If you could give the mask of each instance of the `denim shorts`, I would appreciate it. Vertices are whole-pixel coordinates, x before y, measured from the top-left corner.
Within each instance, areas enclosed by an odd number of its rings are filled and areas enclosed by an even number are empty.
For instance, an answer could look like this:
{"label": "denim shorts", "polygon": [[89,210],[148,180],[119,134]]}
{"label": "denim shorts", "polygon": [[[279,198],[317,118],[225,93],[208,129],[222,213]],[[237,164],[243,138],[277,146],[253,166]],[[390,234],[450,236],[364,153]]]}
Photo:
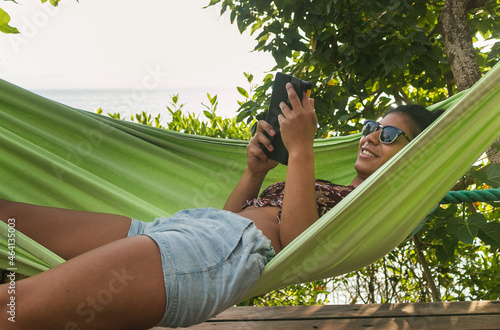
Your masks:
{"label": "denim shorts", "polygon": [[276,255],[270,241],[250,220],[228,211],[207,208],[181,211],[168,218],[158,218],[149,223],[133,219],[128,236],[146,235],[153,239],[159,247],[161,254],[167,301],[164,315],[158,326],[169,327],[185,327],[203,322],[237,303],[259,278],[265,265]]}

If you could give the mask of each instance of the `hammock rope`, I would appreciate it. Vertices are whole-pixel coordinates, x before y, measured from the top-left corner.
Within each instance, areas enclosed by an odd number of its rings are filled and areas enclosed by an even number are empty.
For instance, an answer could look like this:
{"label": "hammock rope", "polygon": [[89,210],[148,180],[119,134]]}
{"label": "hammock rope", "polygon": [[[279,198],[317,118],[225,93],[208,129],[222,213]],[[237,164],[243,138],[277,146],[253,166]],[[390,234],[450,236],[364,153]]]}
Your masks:
{"label": "hammock rope", "polygon": [[468,203],[479,202],[489,202],[500,201],[500,188],[498,189],[492,189],[478,190],[468,191],[464,190],[460,191],[452,191],[448,192],[446,196],[441,200],[440,204],[448,204],[452,203],[457,204],[464,202]]}

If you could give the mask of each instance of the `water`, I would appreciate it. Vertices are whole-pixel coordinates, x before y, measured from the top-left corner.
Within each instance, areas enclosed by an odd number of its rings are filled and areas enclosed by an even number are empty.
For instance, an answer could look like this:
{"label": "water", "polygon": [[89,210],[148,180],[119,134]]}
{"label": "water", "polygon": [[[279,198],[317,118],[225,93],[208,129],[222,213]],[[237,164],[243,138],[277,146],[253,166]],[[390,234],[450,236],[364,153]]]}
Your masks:
{"label": "water", "polygon": [[206,120],[202,113],[207,108],[202,103],[209,106],[210,102],[207,96],[207,92],[212,96],[217,95],[218,104],[216,114],[226,118],[236,117],[239,106],[237,101],[244,101],[244,97],[240,95],[235,87],[218,87],[216,88],[190,88],[168,89],[141,90],[137,89],[88,89],[62,90],[58,89],[44,90],[37,90],[33,92],[63,104],[76,108],[88,111],[95,112],[101,107],[103,114],[112,113],[119,113],[121,118],[129,120],[131,115],[145,111],[155,117],[160,114],[163,123],[168,122],[172,118],[166,106],[169,106],[173,110],[171,95],[179,94],[179,100],[178,104],[186,104],[182,109],[184,113],[188,112],[198,115],[200,119]]}

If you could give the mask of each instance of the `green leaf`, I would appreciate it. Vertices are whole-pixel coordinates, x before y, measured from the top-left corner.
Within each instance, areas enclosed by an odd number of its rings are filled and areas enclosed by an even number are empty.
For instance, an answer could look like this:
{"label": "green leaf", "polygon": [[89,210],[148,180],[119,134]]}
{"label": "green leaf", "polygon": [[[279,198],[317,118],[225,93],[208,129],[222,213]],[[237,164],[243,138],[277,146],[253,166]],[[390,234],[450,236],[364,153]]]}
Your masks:
{"label": "green leaf", "polygon": [[212,106],[213,105],[217,102],[218,96],[216,95],[212,98],[208,97],[210,98],[210,102]]}
{"label": "green leaf", "polygon": [[208,111],[204,110],[203,112],[206,117],[211,120],[213,119],[212,113],[211,113]]}
{"label": "green leaf", "polygon": [[500,248],[500,223],[496,222],[491,222],[487,224],[487,225],[484,229],[479,232],[478,237],[486,244],[488,244],[496,248]]}
{"label": "green leaf", "polygon": [[237,87],[238,92],[244,97],[247,98],[249,98],[249,95],[247,91],[241,87]]}
{"label": "green leaf", "polygon": [[479,230],[485,228],[487,224],[486,218],[481,213],[471,214],[468,218],[463,219],[458,217],[453,219],[448,223],[447,228],[449,233],[464,243],[468,244],[472,244],[475,237],[477,237]]}
{"label": "green leaf", "polygon": [[471,176],[476,179],[479,180],[481,184],[480,185],[487,182],[488,181],[488,177],[487,176],[484,172],[479,171],[475,171],[471,173]]}
{"label": "green leaf", "polygon": [[341,122],[347,121],[349,118],[349,116],[347,115],[342,115],[338,120]]}
{"label": "green leaf", "polygon": [[444,264],[446,263],[453,258],[458,242],[456,239],[447,235],[443,235],[442,238],[443,242],[442,245],[437,245],[435,248],[435,252],[437,260],[441,263]]}
{"label": "green leaf", "polygon": [[487,178],[486,183],[487,184],[494,188],[500,188],[500,164],[493,164],[486,168],[486,169],[485,173]]}
{"label": "green leaf", "polygon": [[263,22],[260,20],[257,21],[257,22],[253,24],[251,28],[250,35],[253,35],[253,33],[262,27]]}
{"label": "green leaf", "polygon": [[212,6],[220,2],[222,0],[211,0],[209,4],[206,6],[201,8],[205,9],[209,7],[210,6]]}
{"label": "green leaf", "polygon": [[496,140],[491,147],[492,148],[498,151],[500,151],[500,142],[496,142]]}
{"label": "green leaf", "polygon": [[0,32],[6,33],[13,34],[19,33],[18,29],[14,27],[12,27],[8,24],[10,21],[10,17],[4,10],[0,8]]}
{"label": "green leaf", "polygon": [[249,73],[244,73],[244,74],[246,78],[249,83],[252,83],[254,77],[253,74]]}

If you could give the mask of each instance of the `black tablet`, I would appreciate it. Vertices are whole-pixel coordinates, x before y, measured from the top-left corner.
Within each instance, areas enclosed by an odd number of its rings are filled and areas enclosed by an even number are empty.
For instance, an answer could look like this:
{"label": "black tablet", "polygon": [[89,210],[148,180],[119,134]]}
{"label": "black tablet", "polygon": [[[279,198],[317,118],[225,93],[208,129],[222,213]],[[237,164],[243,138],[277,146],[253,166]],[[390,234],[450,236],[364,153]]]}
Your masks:
{"label": "black tablet", "polygon": [[270,140],[274,148],[273,152],[269,152],[263,145],[262,148],[268,157],[281,163],[287,166],[288,160],[288,152],[285,146],[284,146],[280,132],[280,128],[278,119],[278,115],[282,113],[279,104],[284,102],[293,110],[289,100],[286,88],[286,83],[291,82],[301,101],[304,91],[309,97],[312,86],[311,82],[304,81],[289,75],[278,72],[275,77],[271,99],[266,119],[266,121],[272,125],[276,132],[276,136],[272,137],[265,132],[264,133]]}

